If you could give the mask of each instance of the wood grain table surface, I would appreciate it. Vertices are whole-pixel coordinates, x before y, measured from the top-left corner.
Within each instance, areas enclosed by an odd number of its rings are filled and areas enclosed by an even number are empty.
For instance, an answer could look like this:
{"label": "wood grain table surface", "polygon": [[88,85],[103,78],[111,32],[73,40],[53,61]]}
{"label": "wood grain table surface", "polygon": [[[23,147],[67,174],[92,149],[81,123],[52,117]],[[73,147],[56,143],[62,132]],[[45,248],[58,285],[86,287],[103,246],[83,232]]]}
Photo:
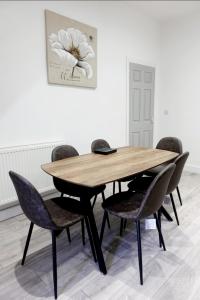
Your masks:
{"label": "wood grain table surface", "polygon": [[174,159],[178,156],[178,153],[158,149],[154,149],[138,147],[122,147],[117,149],[116,153],[105,155],[91,153],[44,164],[41,167],[45,172],[52,176],[80,185],[89,187],[93,187],[111,182],[128,176],[137,174],[145,171],[166,162],[168,162]]}

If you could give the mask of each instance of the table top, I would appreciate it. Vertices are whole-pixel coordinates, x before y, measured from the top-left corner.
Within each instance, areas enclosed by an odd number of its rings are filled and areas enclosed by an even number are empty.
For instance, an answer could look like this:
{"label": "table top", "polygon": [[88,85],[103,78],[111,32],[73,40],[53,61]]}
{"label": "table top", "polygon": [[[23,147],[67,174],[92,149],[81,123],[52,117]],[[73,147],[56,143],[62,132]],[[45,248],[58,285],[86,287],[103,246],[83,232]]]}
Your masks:
{"label": "table top", "polygon": [[117,152],[106,155],[92,153],[68,158],[45,164],[40,167],[48,174],[72,183],[89,187],[95,187],[99,185],[108,183],[128,176],[137,174],[145,171],[161,164],[172,160],[178,156],[178,153],[157,149],[153,149],[138,147],[123,147],[117,149]]}

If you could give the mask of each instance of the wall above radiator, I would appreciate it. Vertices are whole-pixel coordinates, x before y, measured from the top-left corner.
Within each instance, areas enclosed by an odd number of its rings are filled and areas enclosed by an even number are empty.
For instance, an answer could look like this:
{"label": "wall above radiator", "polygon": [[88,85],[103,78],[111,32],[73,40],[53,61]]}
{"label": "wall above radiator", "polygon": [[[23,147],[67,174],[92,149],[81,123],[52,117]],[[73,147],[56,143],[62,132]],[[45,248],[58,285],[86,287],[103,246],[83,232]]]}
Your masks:
{"label": "wall above radiator", "polygon": [[51,153],[54,147],[63,144],[63,141],[54,141],[52,142],[48,142],[35,144],[14,146],[6,148],[7,147],[0,147],[0,209],[6,208],[16,204],[17,198],[16,193],[13,186],[8,173],[11,169],[25,177],[33,183],[40,193],[48,192],[54,189],[54,188],[51,176],[47,175],[41,168],[41,164],[51,162]]}

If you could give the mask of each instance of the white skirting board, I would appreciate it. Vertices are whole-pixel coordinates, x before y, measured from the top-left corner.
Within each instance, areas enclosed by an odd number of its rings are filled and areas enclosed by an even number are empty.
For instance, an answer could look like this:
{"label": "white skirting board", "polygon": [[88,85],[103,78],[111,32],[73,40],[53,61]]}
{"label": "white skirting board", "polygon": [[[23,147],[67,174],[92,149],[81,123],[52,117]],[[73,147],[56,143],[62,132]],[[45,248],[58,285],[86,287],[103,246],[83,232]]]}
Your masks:
{"label": "white skirting board", "polygon": [[184,169],[186,171],[190,172],[191,173],[195,173],[200,174],[200,166],[196,165],[188,164],[187,163]]}

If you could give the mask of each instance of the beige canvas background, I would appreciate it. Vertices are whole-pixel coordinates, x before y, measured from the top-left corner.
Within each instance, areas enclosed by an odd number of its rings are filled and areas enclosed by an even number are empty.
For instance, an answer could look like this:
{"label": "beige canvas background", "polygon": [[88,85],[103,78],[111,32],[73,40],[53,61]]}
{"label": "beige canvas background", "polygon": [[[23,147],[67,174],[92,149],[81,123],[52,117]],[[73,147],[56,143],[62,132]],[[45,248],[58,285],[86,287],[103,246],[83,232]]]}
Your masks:
{"label": "beige canvas background", "polygon": [[[79,22],[64,16],[58,14],[48,10],[45,10],[46,32],[47,61],[48,78],[48,82],[52,84],[70,85],[75,86],[90,87],[95,88],[97,85],[97,29],[88,25]],[[66,29],[71,27],[80,30],[87,38],[89,46],[91,45],[95,53],[95,57],[87,60],[87,61],[91,66],[93,70],[93,76],[90,80],[75,69],[74,71],[73,78],[71,77],[72,72],[71,68],[67,67],[61,63],[58,57],[55,53],[51,51],[51,48],[48,40],[51,33],[56,33],[61,29]],[[92,40],[88,38],[92,36]]]}

